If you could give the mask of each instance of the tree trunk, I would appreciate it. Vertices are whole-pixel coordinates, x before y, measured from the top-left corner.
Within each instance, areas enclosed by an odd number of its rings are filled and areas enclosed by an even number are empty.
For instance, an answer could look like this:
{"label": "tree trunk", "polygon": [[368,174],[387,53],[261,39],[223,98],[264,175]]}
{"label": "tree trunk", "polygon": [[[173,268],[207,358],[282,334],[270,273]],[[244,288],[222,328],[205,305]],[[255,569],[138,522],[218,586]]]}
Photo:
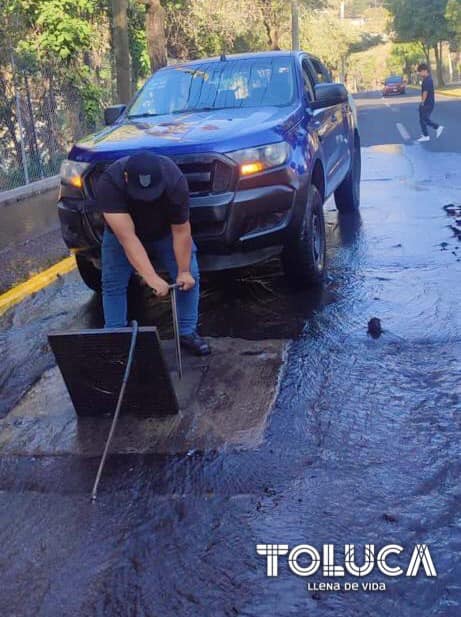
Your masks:
{"label": "tree trunk", "polygon": [[445,85],[443,75],[442,55],[441,48],[437,43],[433,48],[434,49],[436,64],[437,83],[438,87],[442,87]]}
{"label": "tree trunk", "polygon": [[452,53],[450,49],[448,49],[448,59],[449,77],[449,81],[452,82],[454,81],[454,74],[452,57]]}
{"label": "tree trunk", "polygon": [[299,11],[298,0],[292,0],[291,3],[292,30],[292,50],[300,50],[300,44],[299,39],[300,35],[299,28]]}
{"label": "tree trunk", "polygon": [[152,72],[156,71],[167,64],[167,60],[165,34],[165,12],[159,0],[149,0],[145,2],[146,8],[146,33],[148,52]]}
{"label": "tree trunk", "polygon": [[280,39],[280,35],[278,26],[271,23],[266,19],[264,21],[264,26],[267,34],[267,38],[269,46],[271,50],[280,50],[280,45],[279,47]]}
{"label": "tree trunk", "polygon": [[112,42],[114,53],[118,103],[124,104],[128,103],[131,97],[131,89],[130,60],[127,13],[128,7],[128,0],[112,0]]}

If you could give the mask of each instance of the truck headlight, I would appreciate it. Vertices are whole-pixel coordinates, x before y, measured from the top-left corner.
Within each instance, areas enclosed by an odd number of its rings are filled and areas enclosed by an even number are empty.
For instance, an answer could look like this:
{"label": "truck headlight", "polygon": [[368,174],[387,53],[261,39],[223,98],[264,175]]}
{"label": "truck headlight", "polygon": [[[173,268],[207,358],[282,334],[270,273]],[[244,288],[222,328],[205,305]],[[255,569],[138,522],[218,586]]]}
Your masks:
{"label": "truck headlight", "polygon": [[68,184],[78,189],[83,189],[83,182],[82,175],[84,171],[89,167],[89,163],[79,162],[66,159],[62,162],[60,170],[61,183]]}
{"label": "truck headlight", "polygon": [[245,149],[227,153],[230,158],[239,164],[240,172],[241,176],[247,176],[261,172],[265,170],[283,165],[287,160],[290,154],[290,146],[285,142],[279,142],[259,147]]}

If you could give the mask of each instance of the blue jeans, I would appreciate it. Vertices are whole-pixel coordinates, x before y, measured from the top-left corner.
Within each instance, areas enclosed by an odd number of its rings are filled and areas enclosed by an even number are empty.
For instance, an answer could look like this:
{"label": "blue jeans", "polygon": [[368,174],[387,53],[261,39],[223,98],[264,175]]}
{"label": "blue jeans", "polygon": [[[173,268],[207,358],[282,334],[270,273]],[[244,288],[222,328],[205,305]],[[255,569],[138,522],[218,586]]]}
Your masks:
{"label": "blue jeans", "polygon": [[[104,319],[106,328],[126,327],[127,323],[127,292],[129,281],[134,270],[127,258],[123,248],[114,234],[106,229],[104,233],[102,245],[102,284]],[[196,255],[196,247],[194,242],[191,261],[191,273],[196,282],[195,286],[190,290],[185,292],[178,290],[177,295],[178,318],[180,334],[187,335],[197,330],[199,297],[199,272]],[[164,270],[168,272],[174,282],[177,276],[177,265],[173,249],[172,236],[148,243],[143,243],[147,251],[153,255],[154,259]]]}

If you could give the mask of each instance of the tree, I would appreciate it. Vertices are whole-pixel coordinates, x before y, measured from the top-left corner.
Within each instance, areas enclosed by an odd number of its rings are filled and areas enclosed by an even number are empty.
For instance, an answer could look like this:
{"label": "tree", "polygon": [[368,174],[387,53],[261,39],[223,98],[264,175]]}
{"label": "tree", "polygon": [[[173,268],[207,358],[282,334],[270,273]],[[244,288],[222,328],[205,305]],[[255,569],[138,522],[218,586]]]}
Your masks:
{"label": "tree", "polygon": [[107,56],[109,24],[104,0],[0,0],[2,9],[0,59],[0,137],[2,177],[0,181],[2,188],[9,188],[23,182],[26,168],[31,180],[46,174],[55,173],[70,143],[94,129],[101,115],[102,102],[110,88],[110,78],[105,71],[103,58]]}
{"label": "tree", "polygon": [[399,43],[393,45],[388,61],[388,68],[390,73],[395,74],[403,74],[409,83],[411,83],[415,70],[416,66],[419,62],[422,50],[420,43]]}
{"label": "tree", "polygon": [[310,18],[310,11],[304,7],[301,13],[301,47],[314,53],[321,58],[332,72],[343,81],[345,77],[347,59],[351,53],[354,47],[360,40],[359,32],[354,28],[345,20],[340,20],[337,15],[329,12],[322,14],[322,18],[318,20],[314,20]]}
{"label": "tree", "polygon": [[140,82],[149,76],[151,72],[150,65],[150,60],[147,48],[146,19],[146,6],[141,2],[131,2],[128,12],[128,28],[131,64],[132,91],[134,92],[138,89]]}
{"label": "tree", "polygon": [[445,16],[447,21],[449,30],[451,35],[451,38],[455,40],[458,46],[461,45],[461,0],[448,0],[446,10]]}
{"label": "tree", "polygon": [[111,0],[112,14],[112,38],[115,66],[117,89],[118,102],[127,104],[131,97],[131,67],[129,46],[128,23],[127,15],[128,7],[128,0]]}
{"label": "tree", "polygon": [[447,5],[447,0],[389,0],[389,8],[394,17],[394,28],[397,38],[397,42],[408,42],[417,41],[421,43],[427,60],[429,63],[429,50],[433,49],[435,55],[438,85],[444,85],[442,57],[442,43],[450,38],[449,25],[445,16]]}
{"label": "tree", "polygon": [[151,72],[154,72],[167,64],[165,29],[165,11],[159,0],[143,0],[146,7],[146,32],[148,53],[150,61]]}
{"label": "tree", "polygon": [[[267,36],[267,43],[270,49],[276,50],[281,48],[288,35],[291,31],[291,3],[284,0],[259,0],[255,4],[257,18],[262,22]],[[327,4],[327,0],[299,0],[299,9],[306,14],[306,10],[310,12],[324,8]]]}
{"label": "tree", "polygon": [[370,7],[365,10],[363,14],[364,19],[366,24],[367,32],[382,35],[388,31],[389,24],[391,16],[388,10],[382,7]]}
{"label": "tree", "polygon": [[166,4],[166,34],[169,55],[178,59],[197,58],[235,52],[255,51],[267,49],[266,38],[262,23],[257,14],[252,3],[248,0],[234,0],[230,11],[228,0],[189,0],[182,4],[175,2]]}

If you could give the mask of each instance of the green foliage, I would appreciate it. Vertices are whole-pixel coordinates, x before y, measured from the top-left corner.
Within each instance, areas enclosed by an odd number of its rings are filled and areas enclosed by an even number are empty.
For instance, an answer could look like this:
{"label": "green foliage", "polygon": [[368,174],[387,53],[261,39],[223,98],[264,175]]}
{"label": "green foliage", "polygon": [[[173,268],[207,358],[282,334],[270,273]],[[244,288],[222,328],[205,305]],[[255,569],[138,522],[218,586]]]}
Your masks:
{"label": "green foliage", "polygon": [[389,0],[389,7],[394,17],[394,28],[399,42],[404,42],[419,41],[427,48],[432,47],[441,41],[449,39],[449,26],[445,16],[447,5],[447,0]]}
{"label": "green foliage", "polygon": [[364,10],[363,16],[365,20],[367,32],[377,34],[377,33],[382,34],[388,32],[391,20],[391,14],[385,7],[371,7]]}
{"label": "green foliage", "polygon": [[387,62],[389,73],[401,75],[405,75],[408,81],[411,82],[415,74],[417,64],[420,62],[423,51],[420,43],[400,43],[398,44],[394,44]]}
{"label": "green foliage", "polygon": [[133,89],[136,90],[139,86],[141,81],[147,78],[150,74],[150,64],[147,46],[147,40],[145,28],[145,5],[137,2],[132,2],[128,10],[129,44],[132,67],[132,75]]}
{"label": "green foliage", "polygon": [[237,50],[244,51],[255,49],[267,48],[267,37],[258,7],[246,0],[235,0],[231,7],[227,0],[191,0],[183,3],[171,2],[166,2],[166,31],[169,56],[181,59],[218,55],[224,52],[231,53]]}
{"label": "green foliage", "polygon": [[[363,15],[367,9],[372,8],[381,8],[386,4],[386,0],[346,0],[345,5],[345,13],[346,17],[353,18],[359,17]],[[339,5],[339,0],[333,0],[335,5]]]}
{"label": "green foliage", "polygon": [[347,83],[350,88],[357,91],[368,90],[375,90],[381,88],[382,83],[389,73],[388,60],[390,52],[391,44],[386,43],[365,51],[354,54],[349,58],[347,70]]}
{"label": "green foliage", "polygon": [[447,21],[448,26],[450,35],[450,40],[455,43],[454,47],[459,47],[461,44],[461,0],[448,0],[446,10],[445,16]]}
{"label": "green foliage", "polygon": [[82,65],[72,76],[70,82],[73,88],[75,88],[77,96],[82,102],[82,108],[86,125],[91,130],[95,128],[100,118],[102,105],[103,91],[101,87],[94,83],[89,66]]}
{"label": "green foliage", "polygon": [[337,75],[339,74],[347,57],[351,54],[353,47],[361,41],[360,33],[346,22],[339,19],[339,17],[329,13],[322,14],[321,18],[315,15],[311,15],[307,12],[303,12],[301,21],[301,48],[305,49],[316,55],[322,59],[331,71]]}

